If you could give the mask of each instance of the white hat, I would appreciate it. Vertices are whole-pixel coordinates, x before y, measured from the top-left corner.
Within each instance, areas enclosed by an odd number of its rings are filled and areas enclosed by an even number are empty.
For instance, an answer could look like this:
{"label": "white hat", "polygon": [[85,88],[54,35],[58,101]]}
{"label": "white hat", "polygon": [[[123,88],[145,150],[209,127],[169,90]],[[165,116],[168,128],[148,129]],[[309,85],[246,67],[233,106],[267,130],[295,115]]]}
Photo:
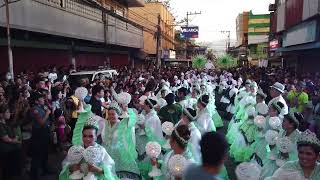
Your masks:
{"label": "white hat", "polygon": [[269,110],[268,106],[264,103],[259,103],[256,105],[256,109],[258,113],[258,114],[263,115],[264,115],[268,114],[268,110]]}
{"label": "white hat", "polygon": [[125,92],[121,92],[121,93],[116,95],[116,99],[119,104],[124,104],[128,105],[130,103],[131,99],[131,95],[129,93]]}
{"label": "white hat", "polygon": [[174,79],[178,79],[178,78],[175,74]]}
{"label": "white hat", "polygon": [[251,162],[244,162],[240,164],[236,167],[236,168],[235,172],[238,180],[259,180],[259,176],[261,172],[261,168],[256,164]]}
{"label": "white hat", "polygon": [[283,93],[285,89],[285,86],[282,84],[278,82],[277,81],[274,85],[270,86],[270,87],[275,89],[280,92]]}

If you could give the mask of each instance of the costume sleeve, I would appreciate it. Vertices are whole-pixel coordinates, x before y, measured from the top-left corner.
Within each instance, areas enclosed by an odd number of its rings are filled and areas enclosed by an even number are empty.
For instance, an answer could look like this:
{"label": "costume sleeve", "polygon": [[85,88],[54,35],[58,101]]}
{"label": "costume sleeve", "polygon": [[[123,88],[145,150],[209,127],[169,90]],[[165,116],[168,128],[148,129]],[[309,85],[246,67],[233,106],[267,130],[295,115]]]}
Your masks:
{"label": "costume sleeve", "polygon": [[64,165],[61,172],[60,172],[59,176],[59,180],[69,180],[69,176],[70,174],[69,169],[69,165]]}
{"label": "costume sleeve", "polygon": [[151,141],[156,141],[161,144],[163,143],[163,138],[161,124],[160,120],[156,117],[152,117],[152,119],[147,120],[145,123],[145,131],[147,136],[150,142]]}
{"label": "costume sleeve", "polygon": [[287,169],[282,168],[282,167],[275,171],[275,172],[272,177],[268,178],[270,180],[290,180],[303,179],[298,171],[291,170]]}
{"label": "costume sleeve", "polygon": [[115,163],[113,159],[111,157],[107,152],[104,147],[101,147],[102,150],[104,154],[103,161],[103,165],[110,170],[111,174],[115,174]]}
{"label": "costume sleeve", "polygon": [[119,147],[124,147],[119,149],[121,157],[129,162],[130,162],[133,160],[137,159],[137,152],[135,146],[135,140],[133,136],[133,132],[135,127],[136,120],[136,116],[132,109],[129,109],[128,113],[129,115],[129,117],[122,120],[119,125],[118,129],[119,137],[119,141],[116,143],[119,143]]}
{"label": "costume sleeve", "polygon": [[204,135],[205,131],[206,133],[209,125],[209,121],[212,121],[210,116],[208,115],[210,114],[204,114],[206,115],[202,115],[197,121],[197,127],[200,131],[202,135],[203,133]]}
{"label": "costume sleeve", "polygon": [[98,175],[98,180],[119,180],[119,178],[111,172],[110,168],[105,164],[103,163],[101,166],[101,167],[103,170],[103,174]]}
{"label": "costume sleeve", "polygon": [[196,162],[196,163],[200,163],[201,161],[201,156],[200,147],[199,143],[201,139],[201,135],[200,133],[198,134],[194,133],[196,134],[192,134],[190,141],[190,145],[187,147],[189,147]]}
{"label": "costume sleeve", "polygon": [[85,107],[85,112],[80,113],[77,120],[73,133],[72,142],[73,145],[81,145],[82,143],[82,131],[86,121],[89,117],[91,112],[91,106],[89,105],[87,105],[86,109]]}
{"label": "costume sleeve", "polygon": [[129,118],[128,121],[128,128],[134,128],[137,121],[137,116],[135,112],[134,113],[133,109],[129,108],[128,111]]}

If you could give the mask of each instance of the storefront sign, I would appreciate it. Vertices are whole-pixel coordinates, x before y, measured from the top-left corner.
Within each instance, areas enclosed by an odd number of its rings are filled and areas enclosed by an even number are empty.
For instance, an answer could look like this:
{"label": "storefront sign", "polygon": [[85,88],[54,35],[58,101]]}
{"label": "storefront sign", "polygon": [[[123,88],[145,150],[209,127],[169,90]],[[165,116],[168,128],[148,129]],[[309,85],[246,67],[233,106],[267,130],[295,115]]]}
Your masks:
{"label": "storefront sign", "polygon": [[176,52],[174,50],[170,50],[169,53],[169,59],[176,59]]}
{"label": "storefront sign", "polygon": [[186,27],[181,27],[181,36],[184,38],[198,38],[199,28],[198,26],[191,26],[193,27],[189,26],[188,27],[184,26]]}
{"label": "storefront sign", "polygon": [[269,42],[269,46],[270,50],[277,50],[275,49],[279,48],[279,41],[276,39],[273,40]]}

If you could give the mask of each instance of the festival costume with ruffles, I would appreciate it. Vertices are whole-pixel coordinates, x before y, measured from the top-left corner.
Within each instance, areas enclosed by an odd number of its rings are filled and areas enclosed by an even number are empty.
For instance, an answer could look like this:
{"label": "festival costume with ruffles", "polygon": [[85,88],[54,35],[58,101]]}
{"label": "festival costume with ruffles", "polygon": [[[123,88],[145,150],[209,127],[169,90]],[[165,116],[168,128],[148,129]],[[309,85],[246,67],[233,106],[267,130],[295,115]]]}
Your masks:
{"label": "festival costume with ruffles", "polygon": [[318,163],[316,163],[316,165],[310,177],[306,178],[304,177],[304,173],[299,163],[299,160],[295,160],[297,161],[291,161],[286,163],[275,172],[271,178],[268,179],[271,180],[319,180],[320,178],[320,164]]}
{"label": "festival costume with ruffles", "polygon": [[[153,141],[157,142],[162,146],[167,142],[163,139],[161,123],[159,118],[157,115],[156,111],[152,109],[148,114],[144,115],[145,119],[144,126],[145,126],[144,130],[140,129],[136,135],[136,144],[139,155],[139,160],[138,165],[141,175],[144,179],[151,179],[148,175],[149,170],[151,169],[150,158],[146,156],[146,152],[145,148],[147,143]],[[142,113],[145,114],[145,112]],[[145,133],[140,133],[143,132]]]}
{"label": "festival costume with ruffles", "polygon": [[202,134],[212,131],[216,131],[216,128],[213,121],[212,122],[212,117],[211,117],[209,112],[207,108],[203,108],[205,109],[199,111],[197,114],[198,114],[195,124],[197,128],[198,128],[201,133]]}
{"label": "festival costume with ruffles", "polygon": [[[118,179],[114,173],[115,168],[115,164],[114,160],[110,157],[106,150],[101,146],[98,144],[96,142],[94,146],[98,147],[103,153],[103,159],[101,163],[97,165],[103,169],[103,174],[99,174],[95,173],[95,177],[96,176],[98,180],[109,180]],[[80,113],[74,130],[73,132],[72,143],[74,145],[81,145],[82,147],[82,134],[83,128],[85,124],[88,119],[92,114],[90,105],[86,105],[84,112]],[[67,160],[69,158],[66,158],[63,162],[63,166],[62,170],[59,175],[59,180],[69,180],[70,171],[70,167],[71,163]],[[89,172],[88,171],[85,161],[84,163],[82,159],[81,164],[81,171],[85,173],[85,174]]]}
{"label": "festival costume with ruffles", "polygon": [[[279,163],[277,163],[277,159],[281,160],[281,163],[284,163],[290,161],[294,161],[298,159],[297,146],[296,146],[300,133],[298,130],[294,130],[288,137],[290,140],[293,146],[292,149],[292,151],[288,153],[288,158],[283,158],[279,150],[276,146],[270,151],[272,152],[268,152],[267,157],[269,157],[265,160],[264,165],[261,172],[260,179],[262,179],[262,180],[268,177],[272,176],[277,169],[283,165]],[[286,133],[285,131],[281,131],[280,133],[280,137],[286,137]]]}
{"label": "festival costume with ruffles", "polygon": [[206,108],[207,108],[210,115],[214,123],[215,127],[216,128],[220,128],[224,126],[223,120],[222,119],[216,109],[215,102],[215,97],[211,94],[213,93],[208,93],[210,98],[209,102]]}
{"label": "festival costume with ruffles", "polygon": [[250,94],[243,90],[241,91],[240,91],[239,95],[237,95],[235,102],[235,113],[233,117],[228,126],[228,131],[226,135],[227,140],[229,144],[233,144],[235,140],[238,136],[240,132],[239,133],[239,128],[240,126],[243,122],[244,117],[246,113],[245,112],[246,97]]}
{"label": "festival costume with ruffles", "polygon": [[[233,143],[231,144],[229,153],[232,158],[237,162],[241,162],[248,161],[252,155],[253,151],[249,144],[253,142],[255,133],[257,129],[255,125],[253,124],[253,120],[249,119],[248,115],[247,110],[253,107],[254,106],[253,102],[252,104],[248,104],[248,102],[245,102],[240,104],[245,104],[245,106],[240,108],[240,112],[242,108],[243,110],[239,116],[241,118],[239,123],[234,124],[234,125],[227,135]],[[246,101],[250,101],[245,99],[253,98],[252,96],[248,96],[243,100]]]}
{"label": "festival costume with ruffles", "polygon": [[[175,154],[173,150],[172,150],[165,154],[165,155],[162,162],[161,166],[162,176],[160,177],[155,177],[154,180],[175,180],[174,176],[169,172],[168,165],[170,158]],[[191,152],[187,149],[186,149],[183,154],[180,154],[185,157],[187,161],[186,165],[189,164],[194,163],[194,159]]]}
{"label": "festival costume with ruffles", "polygon": [[257,129],[257,132],[255,137],[255,141],[251,144],[251,148],[253,152],[261,162],[262,164],[260,164],[260,165],[264,164],[268,159],[268,158],[267,154],[271,152],[271,148],[270,150],[268,143],[265,138],[265,133],[269,130],[273,130],[280,131],[280,127],[275,129],[271,128],[269,124],[270,116],[267,116],[266,119],[266,126],[265,128],[261,130]]}
{"label": "festival costume with ruffles", "polygon": [[245,136],[246,140],[248,143],[252,143],[254,141],[258,128],[254,123],[253,119],[248,118],[248,119],[241,124],[240,127],[239,127],[244,136]]}
{"label": "festival costume with ruffles", "polygon": [[[94,143],[96,144],[94,146],[100,148],[103,153],[103,161],[97,166],[103,169],[103,174],[101,174],[95,173],[95,177],[96,176],[98,180],[114,180],[118,179],[114,173],[114,168],[115,164],[113,160],[106,151],[103,147],[98,144]],[[70,168],[71,164],[67,159],[69,158],[66,158],[63,162],[63,166],[62,170],[59,175],[59,180],[70,180],[69,176],[70,174]],[[81,172],[84,172],[82,173],[87,174],[88,172],[87,165],[86,167],[86,163],[83,159],[80,163],[81,163]]]}
{"label": "festival costume with ruffles", "polygon": [[129,109],[128,112],[129,117],[123,119],[112,126],[110,125],[109,121],[106,121],[105,128],[102,132],[102,144],[110,155],[115,161],[115,168],[116,172],[120,178],[126,178],[130,177],[133,173],[140,176],[140,172],[136,161],[137,157],[137,153],[135,143],[135,136],[134,131],[136,120],[136,115],[132,109]]}

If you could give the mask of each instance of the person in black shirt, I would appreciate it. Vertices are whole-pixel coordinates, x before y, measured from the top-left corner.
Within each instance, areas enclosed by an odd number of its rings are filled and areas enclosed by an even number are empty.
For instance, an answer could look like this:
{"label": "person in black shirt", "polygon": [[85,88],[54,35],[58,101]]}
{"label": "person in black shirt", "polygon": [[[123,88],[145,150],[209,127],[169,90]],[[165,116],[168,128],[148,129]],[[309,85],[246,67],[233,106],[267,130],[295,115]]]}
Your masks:
{"label": "person in black shirt", "polygon": [[98,116],[102,117],[102,105],[101,98],[105,97],[104,96],[104,89],[103,87],[99,85],[95,85],[94,87],[93,85],[92,92],[92,98],[91,98],[89,103],[92,107],[91,106],[91,111]]}

